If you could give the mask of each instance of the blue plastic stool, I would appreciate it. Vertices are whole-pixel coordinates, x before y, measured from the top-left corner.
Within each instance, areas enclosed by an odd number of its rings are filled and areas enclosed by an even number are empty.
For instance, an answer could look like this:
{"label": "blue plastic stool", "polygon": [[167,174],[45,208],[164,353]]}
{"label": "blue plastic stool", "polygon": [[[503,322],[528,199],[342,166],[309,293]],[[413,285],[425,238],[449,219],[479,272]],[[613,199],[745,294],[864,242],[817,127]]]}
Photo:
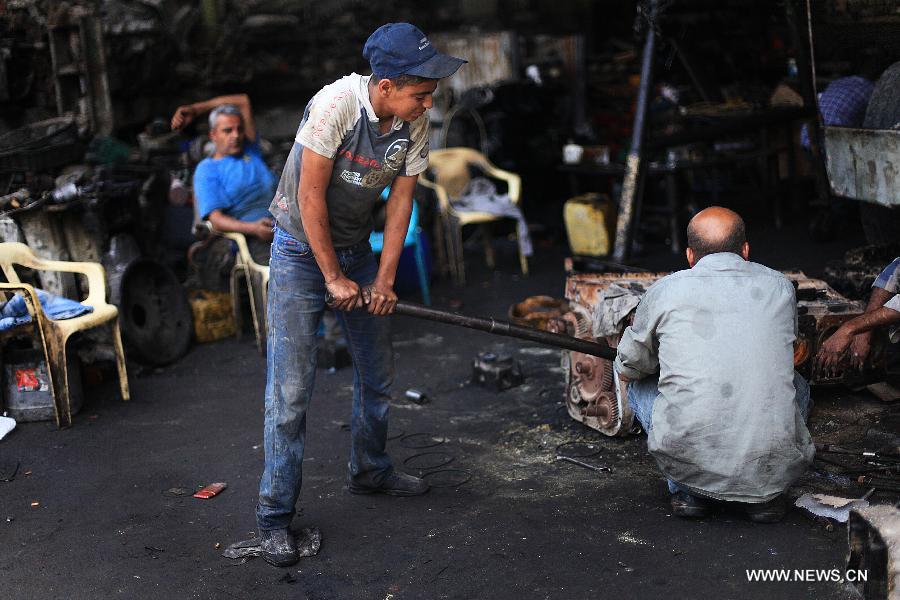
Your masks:
{"label": "blue plastic stool", "polygon": [[[429,283],[421,231],[418,222],[419,209],[414,199],[411,213],[409,227],[402,247],[413,247],[414,255],[421,293],[425,305],[430,305],[430,296]],[[383,247],[383,232],[371,232],[370,237],[370,243],[374,253],[381,254]],[[381,199],[386,202],[389,194],[389,187],[382,192]]]}

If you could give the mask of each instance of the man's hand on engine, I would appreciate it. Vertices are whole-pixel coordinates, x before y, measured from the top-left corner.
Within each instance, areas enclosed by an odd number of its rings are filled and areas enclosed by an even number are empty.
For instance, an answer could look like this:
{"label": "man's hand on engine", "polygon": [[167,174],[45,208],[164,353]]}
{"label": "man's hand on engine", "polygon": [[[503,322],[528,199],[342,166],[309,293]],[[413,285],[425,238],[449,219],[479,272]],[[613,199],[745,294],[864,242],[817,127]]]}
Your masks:
{"label": "man's hand on engine", "polygon": [[815,369],[817,374],[826,376],[832,376],[838,373],[840,365],[854,337],[847,328],[842,326],[830,337],[826,341],[820,348],[816,357]]}

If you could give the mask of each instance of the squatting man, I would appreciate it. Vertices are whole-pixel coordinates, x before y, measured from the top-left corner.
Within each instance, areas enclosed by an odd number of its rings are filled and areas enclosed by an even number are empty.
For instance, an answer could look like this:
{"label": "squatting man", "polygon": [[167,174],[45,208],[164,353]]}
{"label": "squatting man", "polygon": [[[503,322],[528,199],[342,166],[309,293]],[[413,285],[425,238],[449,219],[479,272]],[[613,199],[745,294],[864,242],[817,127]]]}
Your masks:
{"label": "squatting man", "polygon": [[815,453],[806,424],[810,400],[808,383],[793,370],[793,346],[797,333],[795,290],[783,274],[749,260],[750,249],[741,216],[723,207],[710,207],[697,214],[688,225],[686,258],[690,268],[661,278],[647,290],[618,346],[614,368],[627,388],[627,401],[648,435],[648,448],[668,482],[672,512],[679,517],[704,517],[725,501],[741,507],[751,521],[778,522],[787,511],[783,493],[807,469]]}

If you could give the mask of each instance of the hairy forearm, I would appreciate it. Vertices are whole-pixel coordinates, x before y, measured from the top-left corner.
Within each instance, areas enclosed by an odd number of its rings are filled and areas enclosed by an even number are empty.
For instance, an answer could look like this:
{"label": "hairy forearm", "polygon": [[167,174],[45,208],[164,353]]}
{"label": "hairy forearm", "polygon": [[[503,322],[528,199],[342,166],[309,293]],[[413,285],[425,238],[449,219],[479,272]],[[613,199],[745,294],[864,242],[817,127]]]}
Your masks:
{"label": "hairy forearm", "polygon": [[900,323],[900,312],[881,306],[873,310],[866,312],[844,323],[841,327],[847,331],[850,335],[856,335],[874,330],[879,327],[892,324]]}
{"label": "hairy forearm", "polygon": [[873,287],[870,296],[867,306],[866,312],[872,312],[883,306],[895,294],[879,287]]}
{"label": "hairy forearm", "polygon": [[327,283],[337,279],[342,273],[332,241],[326,203],[324,194],[314,191],[306,193],[300,192],[298,202],[304,231],[308,239],[317,263]]}

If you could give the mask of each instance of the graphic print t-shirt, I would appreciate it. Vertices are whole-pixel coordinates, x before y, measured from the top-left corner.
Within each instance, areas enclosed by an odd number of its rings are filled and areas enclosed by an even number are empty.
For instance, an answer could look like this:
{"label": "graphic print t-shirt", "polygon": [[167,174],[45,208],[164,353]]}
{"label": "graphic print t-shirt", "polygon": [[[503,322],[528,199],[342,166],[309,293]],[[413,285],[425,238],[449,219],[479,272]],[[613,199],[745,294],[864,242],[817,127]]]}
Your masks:
{"label": "graphic print t-shirt", "polygon": [[397,175],[416,175],[427,169],[429,122],[426,114],[409,123],[395,117],[388,133],[380,134],[379,121],[370,102],[368,91],[369,76],[353,74],[342,78],[319,91],[307,105],[270,209],[279,226],[301,241],[309,242],[304,230],[297,201],[303,151],[310,150],[335,161],[326,194],[326,202],[333,245],[337,248],[352,246],[368,238],[373,228],[373,209],[383,191]]}

